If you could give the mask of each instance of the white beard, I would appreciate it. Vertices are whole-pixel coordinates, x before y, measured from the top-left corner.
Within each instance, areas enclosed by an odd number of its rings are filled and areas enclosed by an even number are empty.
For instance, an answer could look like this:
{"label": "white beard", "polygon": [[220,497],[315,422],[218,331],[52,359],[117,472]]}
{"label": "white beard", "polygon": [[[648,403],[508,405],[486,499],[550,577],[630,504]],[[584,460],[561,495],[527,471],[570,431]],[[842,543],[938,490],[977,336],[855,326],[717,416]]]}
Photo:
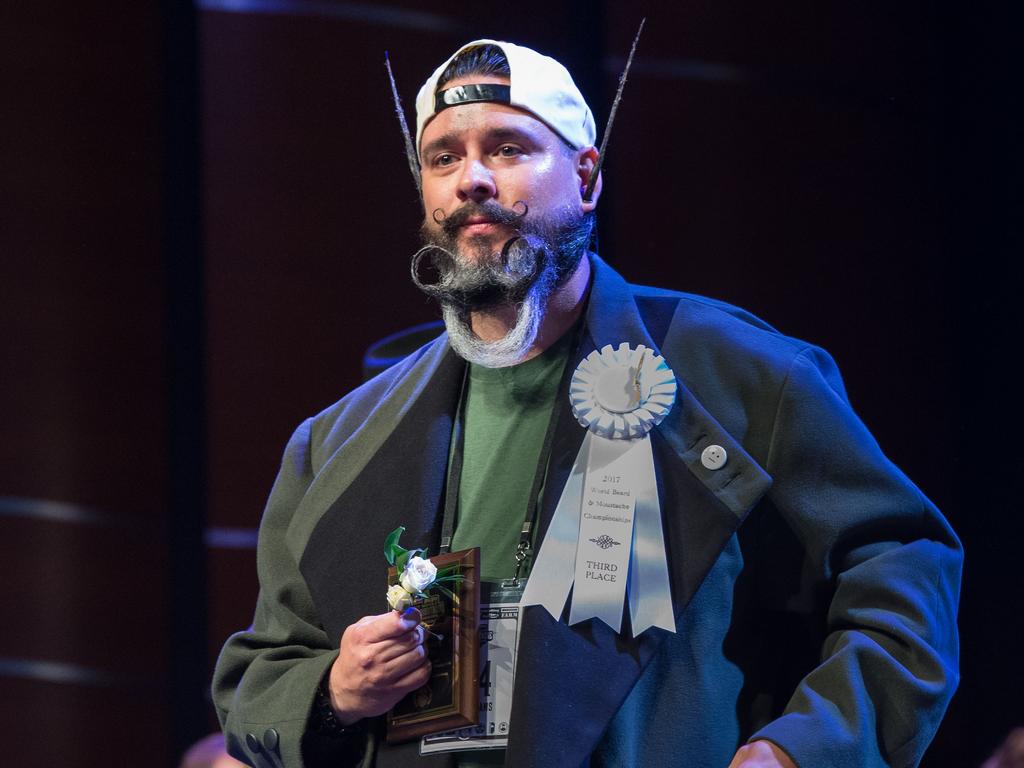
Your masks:
{"label": "white beard", "polygon": [[451,347],[461,357],[469,362],[489,368],[499,368],[513,366],[524,360],[535,342],[545,313],[547,297],[540,295],[546,291],[535,286],[528,293],[524,301],[518,305],[515,324],[505,337],[493,342],[484,342],[470,327],[468,317],[464,317],[450,304],[442,304],[442,312]]}

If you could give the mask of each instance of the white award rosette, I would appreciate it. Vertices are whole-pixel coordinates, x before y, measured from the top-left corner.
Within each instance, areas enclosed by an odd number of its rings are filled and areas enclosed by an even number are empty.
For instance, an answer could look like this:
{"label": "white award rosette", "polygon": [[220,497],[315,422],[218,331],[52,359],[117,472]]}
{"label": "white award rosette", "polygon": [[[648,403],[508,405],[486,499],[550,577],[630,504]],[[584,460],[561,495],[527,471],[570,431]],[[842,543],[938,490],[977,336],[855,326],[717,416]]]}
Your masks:
{"label": "white award rosette", "polygon": [[616,350],[610,344],[584,358],[574,373],[569,393],[574,414],[587,431],[526,585],[520,606],[541,605],[558,621],[572,591],[569,625],[597,617],[620,633],[624,599],[628,600],[633,636],[655,625],[674,633],[675,627],[656,479],[649,433],[667,415],[674,402],[677,388],[675,377],[663,358],[641,344],[633,350],[623,341]]}

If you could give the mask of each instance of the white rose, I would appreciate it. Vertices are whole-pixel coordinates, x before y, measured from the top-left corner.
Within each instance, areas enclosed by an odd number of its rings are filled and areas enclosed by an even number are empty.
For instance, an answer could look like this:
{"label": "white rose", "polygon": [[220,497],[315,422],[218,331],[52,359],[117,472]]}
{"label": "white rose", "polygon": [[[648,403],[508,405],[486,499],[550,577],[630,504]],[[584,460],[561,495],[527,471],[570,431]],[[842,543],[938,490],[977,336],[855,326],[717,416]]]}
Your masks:
{"label": "white rose", "polygon": [[397,584],[390,587],[387,593],[387,600],[392,609],[400,611],[412,604],[412,596],[401,584]]}
{"label": "white rose", "polygon": [[434,582],[438,570],[430,560],[415,556],[408,561],[400,579],[401,586],[410,593],[422,592]]}

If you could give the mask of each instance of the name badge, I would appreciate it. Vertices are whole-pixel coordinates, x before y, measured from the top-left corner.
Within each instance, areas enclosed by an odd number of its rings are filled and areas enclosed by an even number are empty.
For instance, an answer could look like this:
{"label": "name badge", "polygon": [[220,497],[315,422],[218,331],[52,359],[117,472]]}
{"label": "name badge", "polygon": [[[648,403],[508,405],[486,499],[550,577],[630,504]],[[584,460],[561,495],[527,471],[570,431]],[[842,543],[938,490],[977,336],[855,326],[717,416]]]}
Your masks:
{"label": "name badge", "polygon": [[510,719],[519,636],[520,601],[525,581],[520,581],[520,587],[482,584],[479,630],[480,635],[479,672],[479,725],[429,735],[422,738],[419,751],[421,755],[506,748],[510,732]]}

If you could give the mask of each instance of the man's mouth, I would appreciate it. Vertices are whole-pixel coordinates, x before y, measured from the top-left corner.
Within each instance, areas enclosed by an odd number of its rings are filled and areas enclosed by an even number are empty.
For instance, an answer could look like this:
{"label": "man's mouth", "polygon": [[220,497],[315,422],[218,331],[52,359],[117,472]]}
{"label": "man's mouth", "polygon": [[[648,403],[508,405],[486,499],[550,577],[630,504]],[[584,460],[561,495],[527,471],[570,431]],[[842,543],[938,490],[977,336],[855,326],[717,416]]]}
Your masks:
{"label": "man's mouth", "polygon": [[463,233],[471,235],[487,233],[502,225],[490,218],[478,216],[474,216],[467,219],[459,228]]}

